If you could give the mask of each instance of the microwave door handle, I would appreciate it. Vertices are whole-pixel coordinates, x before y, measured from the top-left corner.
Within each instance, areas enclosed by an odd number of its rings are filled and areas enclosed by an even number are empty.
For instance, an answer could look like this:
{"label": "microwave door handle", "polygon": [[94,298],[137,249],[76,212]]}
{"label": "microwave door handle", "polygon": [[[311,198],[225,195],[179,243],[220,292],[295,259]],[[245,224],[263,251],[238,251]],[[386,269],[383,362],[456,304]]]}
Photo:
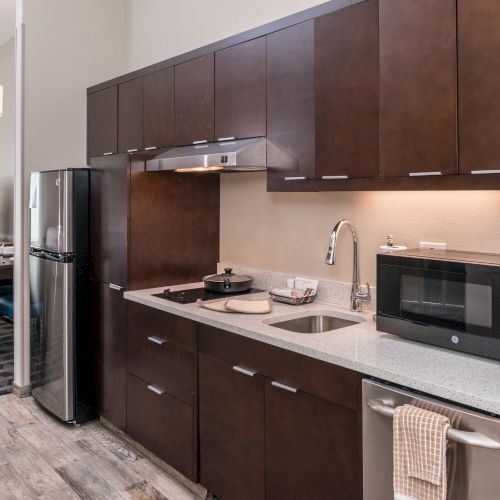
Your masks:
{"label": "microwave door handle", "polygon": [[[449,428],[447,435],[448,439],[460,443],[483,448],[500,450],[500,442],[497,441],[481,433],[475,432],[464,431],[453,428]],[[389,400],[371,399],[366,402],[366,403],[370,409],[381,415],[393,418],[395,411],[394,401]]]}

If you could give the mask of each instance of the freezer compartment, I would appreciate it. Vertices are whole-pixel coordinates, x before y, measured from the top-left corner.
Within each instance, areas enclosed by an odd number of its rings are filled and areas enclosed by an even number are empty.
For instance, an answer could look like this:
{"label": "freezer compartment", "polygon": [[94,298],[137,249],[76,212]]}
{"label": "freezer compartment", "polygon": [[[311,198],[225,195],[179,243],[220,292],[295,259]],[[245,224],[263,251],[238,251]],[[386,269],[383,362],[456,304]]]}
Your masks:
{"label": "freezer compartment", "polygon": [[57,253],[69,253],[75,251],[74,245],[73,224],[74,190],[74,171],[68,170],[61,170],[57,171],[37,172],[31,174],[30,183],[31,234],[31,247]]}
{"label": "freezer compartment", "polygon": [[74,297],[73,292],[74,262],[60,262],[56,259],[40,256],[30,255],[31,335],[31,380],[33,397],[49,411],[62,420],[69,421],[74,420],[74,400],[73,325]]}
{"label": "freezer compartment", "polygon": [[393,409],[399,405],[413,403],[417,401],[431,403],[439,406],[453,420],[453,429],[448,434],[448,475],[449,483],[448,500],[486,500],[498,498],[500,485],[500,419],[454,405],[445,403],[435,399],[377,382],[365,379],[363,383],[363,500],[386,500],[394,497],[393,490],[393,434],[392,419]]}

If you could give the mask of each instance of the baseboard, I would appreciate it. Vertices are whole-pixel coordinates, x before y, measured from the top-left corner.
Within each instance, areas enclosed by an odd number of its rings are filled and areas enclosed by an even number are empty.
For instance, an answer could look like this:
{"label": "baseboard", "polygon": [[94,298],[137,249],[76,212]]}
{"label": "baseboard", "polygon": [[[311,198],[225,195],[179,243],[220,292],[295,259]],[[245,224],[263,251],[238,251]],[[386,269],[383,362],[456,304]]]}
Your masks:
{"label": "baseboard", "polygon": [[106,419],[100,415],[100,423],[105,427],[115,434],[121,439],[145,456],[171,476],[184,486],[194,493],[199,498],[203,500],[207,498],[207,489],[202,486],[202,485],[195,483],[186,477],[167,463],[145,448],[120,429],[119,429]]}
{"label": "baseboard", "polygon": [[23,398],[28,397],[31,395],[31,385],[20,386],[14,383],[13,382],[12,389],[12,394],[13,394],[19,398]]}

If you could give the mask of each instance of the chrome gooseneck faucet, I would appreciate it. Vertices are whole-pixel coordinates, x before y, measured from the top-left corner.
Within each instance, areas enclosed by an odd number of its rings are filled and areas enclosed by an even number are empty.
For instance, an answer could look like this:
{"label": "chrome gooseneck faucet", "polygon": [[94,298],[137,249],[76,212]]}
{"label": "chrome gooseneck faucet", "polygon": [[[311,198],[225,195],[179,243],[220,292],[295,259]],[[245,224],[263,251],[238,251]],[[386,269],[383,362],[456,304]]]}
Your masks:
{"label": "chrome gooseneck faucet", "polygon": [[326,264],[331,265],[335,265],[336,253],[336,245],[339,233],[345,225],[350,228],[353,241],[353,273],[351,293],[351,310],[356,311],[360,311],[362,307],[362,303],[370,300],[370,287],[368,283],[366,285],[366,291],[361,291],[359,283],[359,271],[358,238],[358,234],[353,224],[348,220],[342,219],[334,227],[330,237],[328,251],[326,259]]}

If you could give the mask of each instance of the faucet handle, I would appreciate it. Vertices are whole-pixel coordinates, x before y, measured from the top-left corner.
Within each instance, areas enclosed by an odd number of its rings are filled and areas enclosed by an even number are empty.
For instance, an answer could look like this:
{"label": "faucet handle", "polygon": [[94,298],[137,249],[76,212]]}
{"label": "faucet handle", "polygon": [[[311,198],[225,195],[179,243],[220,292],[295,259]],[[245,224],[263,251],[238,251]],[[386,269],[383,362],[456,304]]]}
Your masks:
{"label": "faucet handle", "polygon": [[365,302],[367,302],[371,300],[370,286],[368,282],[362,288],[364,289],[361,289],[361,285],[358,289],[355,294],[355,298],[360,301]]}

